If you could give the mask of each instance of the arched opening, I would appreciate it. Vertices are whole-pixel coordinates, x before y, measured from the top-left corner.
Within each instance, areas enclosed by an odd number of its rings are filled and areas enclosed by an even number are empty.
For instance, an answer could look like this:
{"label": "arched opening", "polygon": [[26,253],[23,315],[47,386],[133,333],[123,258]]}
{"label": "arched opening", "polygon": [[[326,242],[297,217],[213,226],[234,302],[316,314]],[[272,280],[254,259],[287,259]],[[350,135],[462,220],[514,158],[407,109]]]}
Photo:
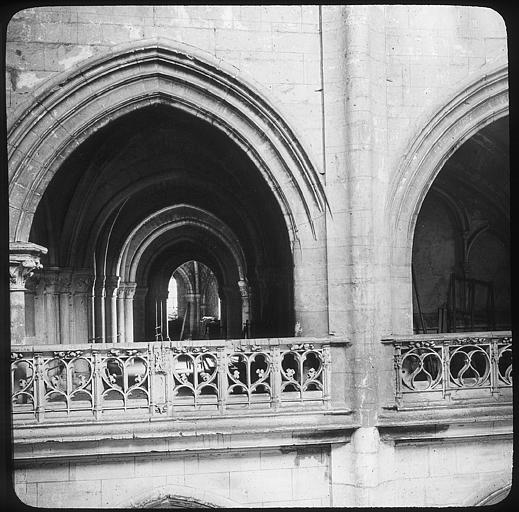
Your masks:
{"label": "arched opening", "polygon": [[175,320],[179,317],[178,302],[179,286],[177,282],[178,277],[172,275],[168,283],[168,293],[167,306],[168,324]]}
{"label": "arched opening", "polygon": [[168,325],[167,337],[174,340],[191,339],[217,339],[223,337],[222,325],[220,317],[221,309],[221,300],[219,296],[219,286],[218,281],[213,271],[203,263],[195,260],[190,260],[177,267],[169,279],[168,292]]}
{"label": "arched opening", "polygon": [[502,330],[511,329],[510,293],[510,248],[509,183],[510,177],[508,117],[504,117],[482,128],[457,149],[446,162],[434,181],[422,204],[416,223],[413,244],[413,323],[415,333]]}
{"label": "arched opening", "polygon": [[[508,115],[509,106],[508,95],[508,69],[505,60],[490,61],[475,77],[469,77],[467,81],[446,92],[445,98],[427,112],[416,122],[415,135],[402,149],[397,173],[392,178],[386,198],[385,210],[389,221],[391,248],[390,254],[391,282],[392,333],[413,333],[413,303],[416,299],[412,282],[412,261],[415,231],[420,210],[437,176],[456,151],[475,134],[494,122]],[[442,194],[444,206],[452,203],[448,197],[450,191],[436,187],[436,193]],[[451,217],[456,210],[451,208]]]}
{"label": "arched opening", "polygon": [[[190,282],[189,309],[185,337],[206,337],[210,331],[201,324],[203,316],[214,317],[221,299],[221,326],[217,329],[211,324],[211,333],[217,337],[284,336],[292,334],[294,321],[292,251],[283,214],[269,187],[247,155],[220,131],[204,121],[164,104],[143,108],[118,118],[87,139],[63,164],[46,189],[35,212],[29,239],[48,248],[48,253],[42,260],[45,270],[35,273],[34,313],[45,343],[66,343],[70,341],[127,342],[169,338],[168,303],[168,285],[173,274],[180,290]],[[193,261],[202,280],[185,280]],[[178,300],[179,318],[184,301]]]}
{"label": "arched opening", "polygon": [[[280,113],[237,69],[206,53],[176,41],[156,38],[121,45],[86,61],[46,83],[34,93],[35,100],[21,106],[8,130],[10,211],[10,249],[15,273],[20,253],[28,266],[48,249],[31,241],[40,240],[49,245],[45,272],[39,272],[41,290],[34,293],[35,336],[30,342],[134,341],[134,298],[139,304],[148,291],[133,281],[126,281],[107,267],[138,219],[150,215],[153,210],[180,200],[208,211],[229,228],[238,240],[247,266],[238,292],[250,294],[253,336],[292,335],[297,321],[306,336],[321,336],[327,333],[327,314],[307,291],[309,285],[322,294],[326,284],[319,276],[307,277],[324,255],[324,244],[314,244],[324,236],[324,225],[319,221],[326,204],[325,191],[311,160]],[[26,336],[24,292],[12,289],[12,309],[18,321],[13,343],[23,343]],[[43,308],[49,318],[37,322]]]}

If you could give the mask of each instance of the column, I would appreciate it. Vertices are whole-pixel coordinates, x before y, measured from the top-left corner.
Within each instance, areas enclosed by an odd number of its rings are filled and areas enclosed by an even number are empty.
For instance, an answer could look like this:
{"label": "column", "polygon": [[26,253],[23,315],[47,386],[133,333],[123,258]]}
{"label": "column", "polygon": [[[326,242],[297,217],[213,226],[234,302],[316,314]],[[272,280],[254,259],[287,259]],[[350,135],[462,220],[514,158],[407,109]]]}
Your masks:
{"label": "column", "polygon": [[104,343],[106,339],[105,336],[105,324],[106,326],[105,317],[105,275],[99,275],[95,277],[94,292],[94,323],[95,343]]}
{"label": "column", "polygon": [[72,327],[72,319],[73,309],[71,289],[71,285],[72,273],[71,269],[62,268],[59,272],[57,289],[59,297],[59,339],[61,344],[69,344],[74,343]]}
{"label": "column", "polygon": [[117,292],[120,280],[119,276],[107,276],[105,280],[105,341],[108,343],[118,343],[117,309]]}
{"label": "column", "polygon": [[[346,54],[344,68],[345,76],[351,77],[345,85],[345,93],[350,99],[345,105],[346,124],[345,129],[346,139],[352,148],[362,149],[348,151],[345,160],[347,172],[346,191],[348,221],[345,225],[349,249],[349,261],[345,268],[348,285],[340,300],[345,300],[349,308],[344,317],[352,344],[350,355],[355,389],[353,406],[358,412],[359,421],[362,427],[376,426],[379,406],[392,396],[390,392],[393,379],[393,362],[380,342],[384,333],[391,332],[391,305],[389,256],[390,252],[384,206],[380,198],[386,197],[388,173],[387,134],[387,112],[384,68],[379,65],[385,54],[384,23],[383,9],[378,6],[348,6],[344,7],[344,29]],[[340,317],[336,317],[336,332],[340,330]],[[330,276],[336,271],[338,266],[330,265]],[[382,399],[384,392],[389,392],[386,399]]]}
{"label": "column", "polygon": [[126,292],[125,283],[121,283],[117,290],[117,297],[116,301],[117,305],[117,342],[124,343],[126,338],[125,327],[125,294]]}
{"label": "column", "polygon": [[240,293],[237,285],[233,286],[223,286],[222,288],[224,293],[226,306],[226,314],[227,338],[242,338],[242,324],[241,322],[242,318],[241,313],[242,303]]}
{"label": "column", "polygon": [[201,318],[200,313],[200,307],[201,297],[200,293],[193,293],[193,316],[192,333],[193,339],[198,339],[200,332],[200,322]]}
{"label": "column", "polygon": [[242,323],[242,337],[250,338],[250,288],[246,280],[239,280],[238,283],[241,299]]}
{"label": "column", "polygon": [[11,242],[9,248],[10,248],[9,263],[10,285],[10,310],[11,332],[11,340],[13,344],[23,344],[26,335],[25,322],[25,294],[26,290],[25,286],[27,278],[31,276],[34,270],[41,268],[40,257],[47,253],[47,249],[39,245],[28,242]]}
{"label": "column", "polygon": [[44,338],[46,344],[59,344],[60,340],[59,295],[59,268],[47,268],[42,272],[43,292],[43,301],[45,325],[45,331]]}
{"label": "column", "polygon": [[227,301],[224,288],[219,286],[218,293],[220,301],[220,335],[224,338],[228,338],[227,319]]}
{"label": "column", "polygon": [[36,336],[37,332],[41,333],[43,330],[36,331],[36,290],[39,282],[39,278],[33,274],[33,276],[27,278],[25,285],[26,290],[25,295],[25,324],[26,342],[35,345],[40,343],[40,341]]}
{"label": "column", "polygon": [[146,296],[148,291],[148,287],[143,287],[137,286],[135,290],[135,294],[133,304],[134,326],[134,339],[137,341],[145,341],[147,336],[146,335]]}
{"label": "column", "polygon": [[91,342],[93,336],[93,332],[91,328],[91,319],[92,315],[91,306],[92,289],[94,277],[89,271],[77,271],[72,273],[71,284],[73,311],[73,342],[78,344]]}
{"label": "column", "polygon": [[183,339],[191,338],[192,340],[194,334],[194,330],[195,312],[194,313],[195,305],[195,293],[186,293],[185,296],[187,302],[186,307],[188,310],[188,316],[184,330]]}
{"label": "column", "polygon": [[137,284],[135,283],[125,283],[124,305],[125,325],[125,342],[130,343],[134,341],[133,302],[134,297]]}
{"label": "column", "polygon": [[167,309],[168,293],[167,289],[158,299],[160,303],[161,326],[162,340],[170,340],[169,335],[168,314]]}

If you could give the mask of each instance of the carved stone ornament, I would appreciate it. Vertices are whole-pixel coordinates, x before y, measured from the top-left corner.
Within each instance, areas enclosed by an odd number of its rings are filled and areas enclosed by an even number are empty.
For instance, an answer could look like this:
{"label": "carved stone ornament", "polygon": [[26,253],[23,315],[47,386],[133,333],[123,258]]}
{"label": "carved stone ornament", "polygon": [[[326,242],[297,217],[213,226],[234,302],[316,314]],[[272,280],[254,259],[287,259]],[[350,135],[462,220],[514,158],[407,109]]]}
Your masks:
{"label": "carved stone ornament", "polygon": [[153,346],[153,365],[156,373],[166,373],[169,369],[169,360],[167,350],[163,345],[159,346]]}
{"label": "carved stone ornament", "polygon": [[124,297],[124,298],[132,300],[134,298],[136,290],[136,283],[125,283],[121,285],[123,289]]}

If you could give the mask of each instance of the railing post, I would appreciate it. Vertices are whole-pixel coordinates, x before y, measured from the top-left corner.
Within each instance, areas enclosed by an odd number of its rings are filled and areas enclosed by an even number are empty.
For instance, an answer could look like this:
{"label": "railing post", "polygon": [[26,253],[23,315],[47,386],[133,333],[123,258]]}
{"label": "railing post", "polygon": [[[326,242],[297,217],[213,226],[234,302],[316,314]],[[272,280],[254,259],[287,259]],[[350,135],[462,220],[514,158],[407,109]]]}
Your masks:
{"label": "railing post", "polygon": [[402,390],[402,378],[401,376],[402,362],[401,345],[393,341],[394,355],[395,383],[395,401],[398,409],[402,404],[403,393]]}
{"label": "railing post", "polygon": [[491,338],[489,345],[490,373],[490,379],[491,393],[494,398],[499,395],[498,386],[498,369],[499,355],[498,338]]}
{"label": "railing post", "polygon": [[45,405],[45,393],[44,370],[44,360],[42,354],[36,353],[34,355],[35,375],[35,379],[34,383],[35,389],[34,393],[35,407],[35,412],[36,420],[39,422],[43,421],[44,417]]}
{"label": "railing post", "polygon": [[164,352],[165,366],[165,392],[166,412],[169,417],[175,415],[174,403],[175,383],[175,379],[173,373],[173,355],[172,344],[170,341],[167,346],[167,350]]}
{"label": "railing post", "polygon": [[217,386],[218,392],[217,396],[218,404],[218,409],[220,414],[224,414],[226,408],[228,388],[227,369],[227,354],[224,347],[217,347]]}
{"label": "railing post", "polygon": [[102,378],[101,371],[102,373],[102,368],[101,354],[96,351],[92,351],[93,367],[93,374],[92,378],[93,382],[93,398],[94,402],[93,407],[94,417],[97,421],[99,419],[102,412],[102,393],[103,389]]}
{"label": "railing post", "polygon": [[276,410],[281,407],[281,385],[282,381],[281,372],[281,350],[279,346],[274,346],[272,352],[271,370],[272,380],[272,407]]}
{"label": "railing post", "polygon": [[323,377],[323,400],[326,407],[330,409],[331,403],[331,390],[332,382],[331,359],[331,353],[329,345],[323,345],[322,348]]}
{"label": "railing post", "polygon": [[441,343],[442,367],[442,397],[444,400],[447,396],[450,399],[450,351],[450,343],[446,342]]}
{"label": "railing post", "polygon": [[152,415],[157,412],[172,415],[172,402],[170,397],[171,391],[171,384],[170,380],[171,376],[171,361],[170,363],[171,350],[169,346],[168,347],[163,343],[159,344],[150,344],[148,350],[149,383],[150,403],[150,414]]}

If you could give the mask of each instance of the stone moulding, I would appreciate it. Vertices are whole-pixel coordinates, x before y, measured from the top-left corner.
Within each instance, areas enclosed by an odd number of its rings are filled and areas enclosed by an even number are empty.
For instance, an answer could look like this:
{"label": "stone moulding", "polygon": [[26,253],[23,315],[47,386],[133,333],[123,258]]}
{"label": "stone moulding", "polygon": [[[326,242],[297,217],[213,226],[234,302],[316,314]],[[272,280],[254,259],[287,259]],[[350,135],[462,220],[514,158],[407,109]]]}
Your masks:
{"label": "stone moulding", "polygon": [[109,54],[90,59],[70,72],[60,75],[45,87],[36,90],[28,107],[15,113],[17,117],[8,129],[10,191],[17,182],[22,191],[10,203],[15,212],[11,236],[21,240],[28,239],[30,222],[40,197],[62,161],[95,130],[122,114],[151,103],[167,103],[204,119],[223,131],[246,152],[264,176],[281,206],[291,238],[297,238],[298,225],[306,223],[316,237],[313,219],[326,205],[325,193],[315,168],[294,133],[282,117],[257,90],[242,79],[242,73],[191,47],[164,40],[152,40],[114,48]]}

